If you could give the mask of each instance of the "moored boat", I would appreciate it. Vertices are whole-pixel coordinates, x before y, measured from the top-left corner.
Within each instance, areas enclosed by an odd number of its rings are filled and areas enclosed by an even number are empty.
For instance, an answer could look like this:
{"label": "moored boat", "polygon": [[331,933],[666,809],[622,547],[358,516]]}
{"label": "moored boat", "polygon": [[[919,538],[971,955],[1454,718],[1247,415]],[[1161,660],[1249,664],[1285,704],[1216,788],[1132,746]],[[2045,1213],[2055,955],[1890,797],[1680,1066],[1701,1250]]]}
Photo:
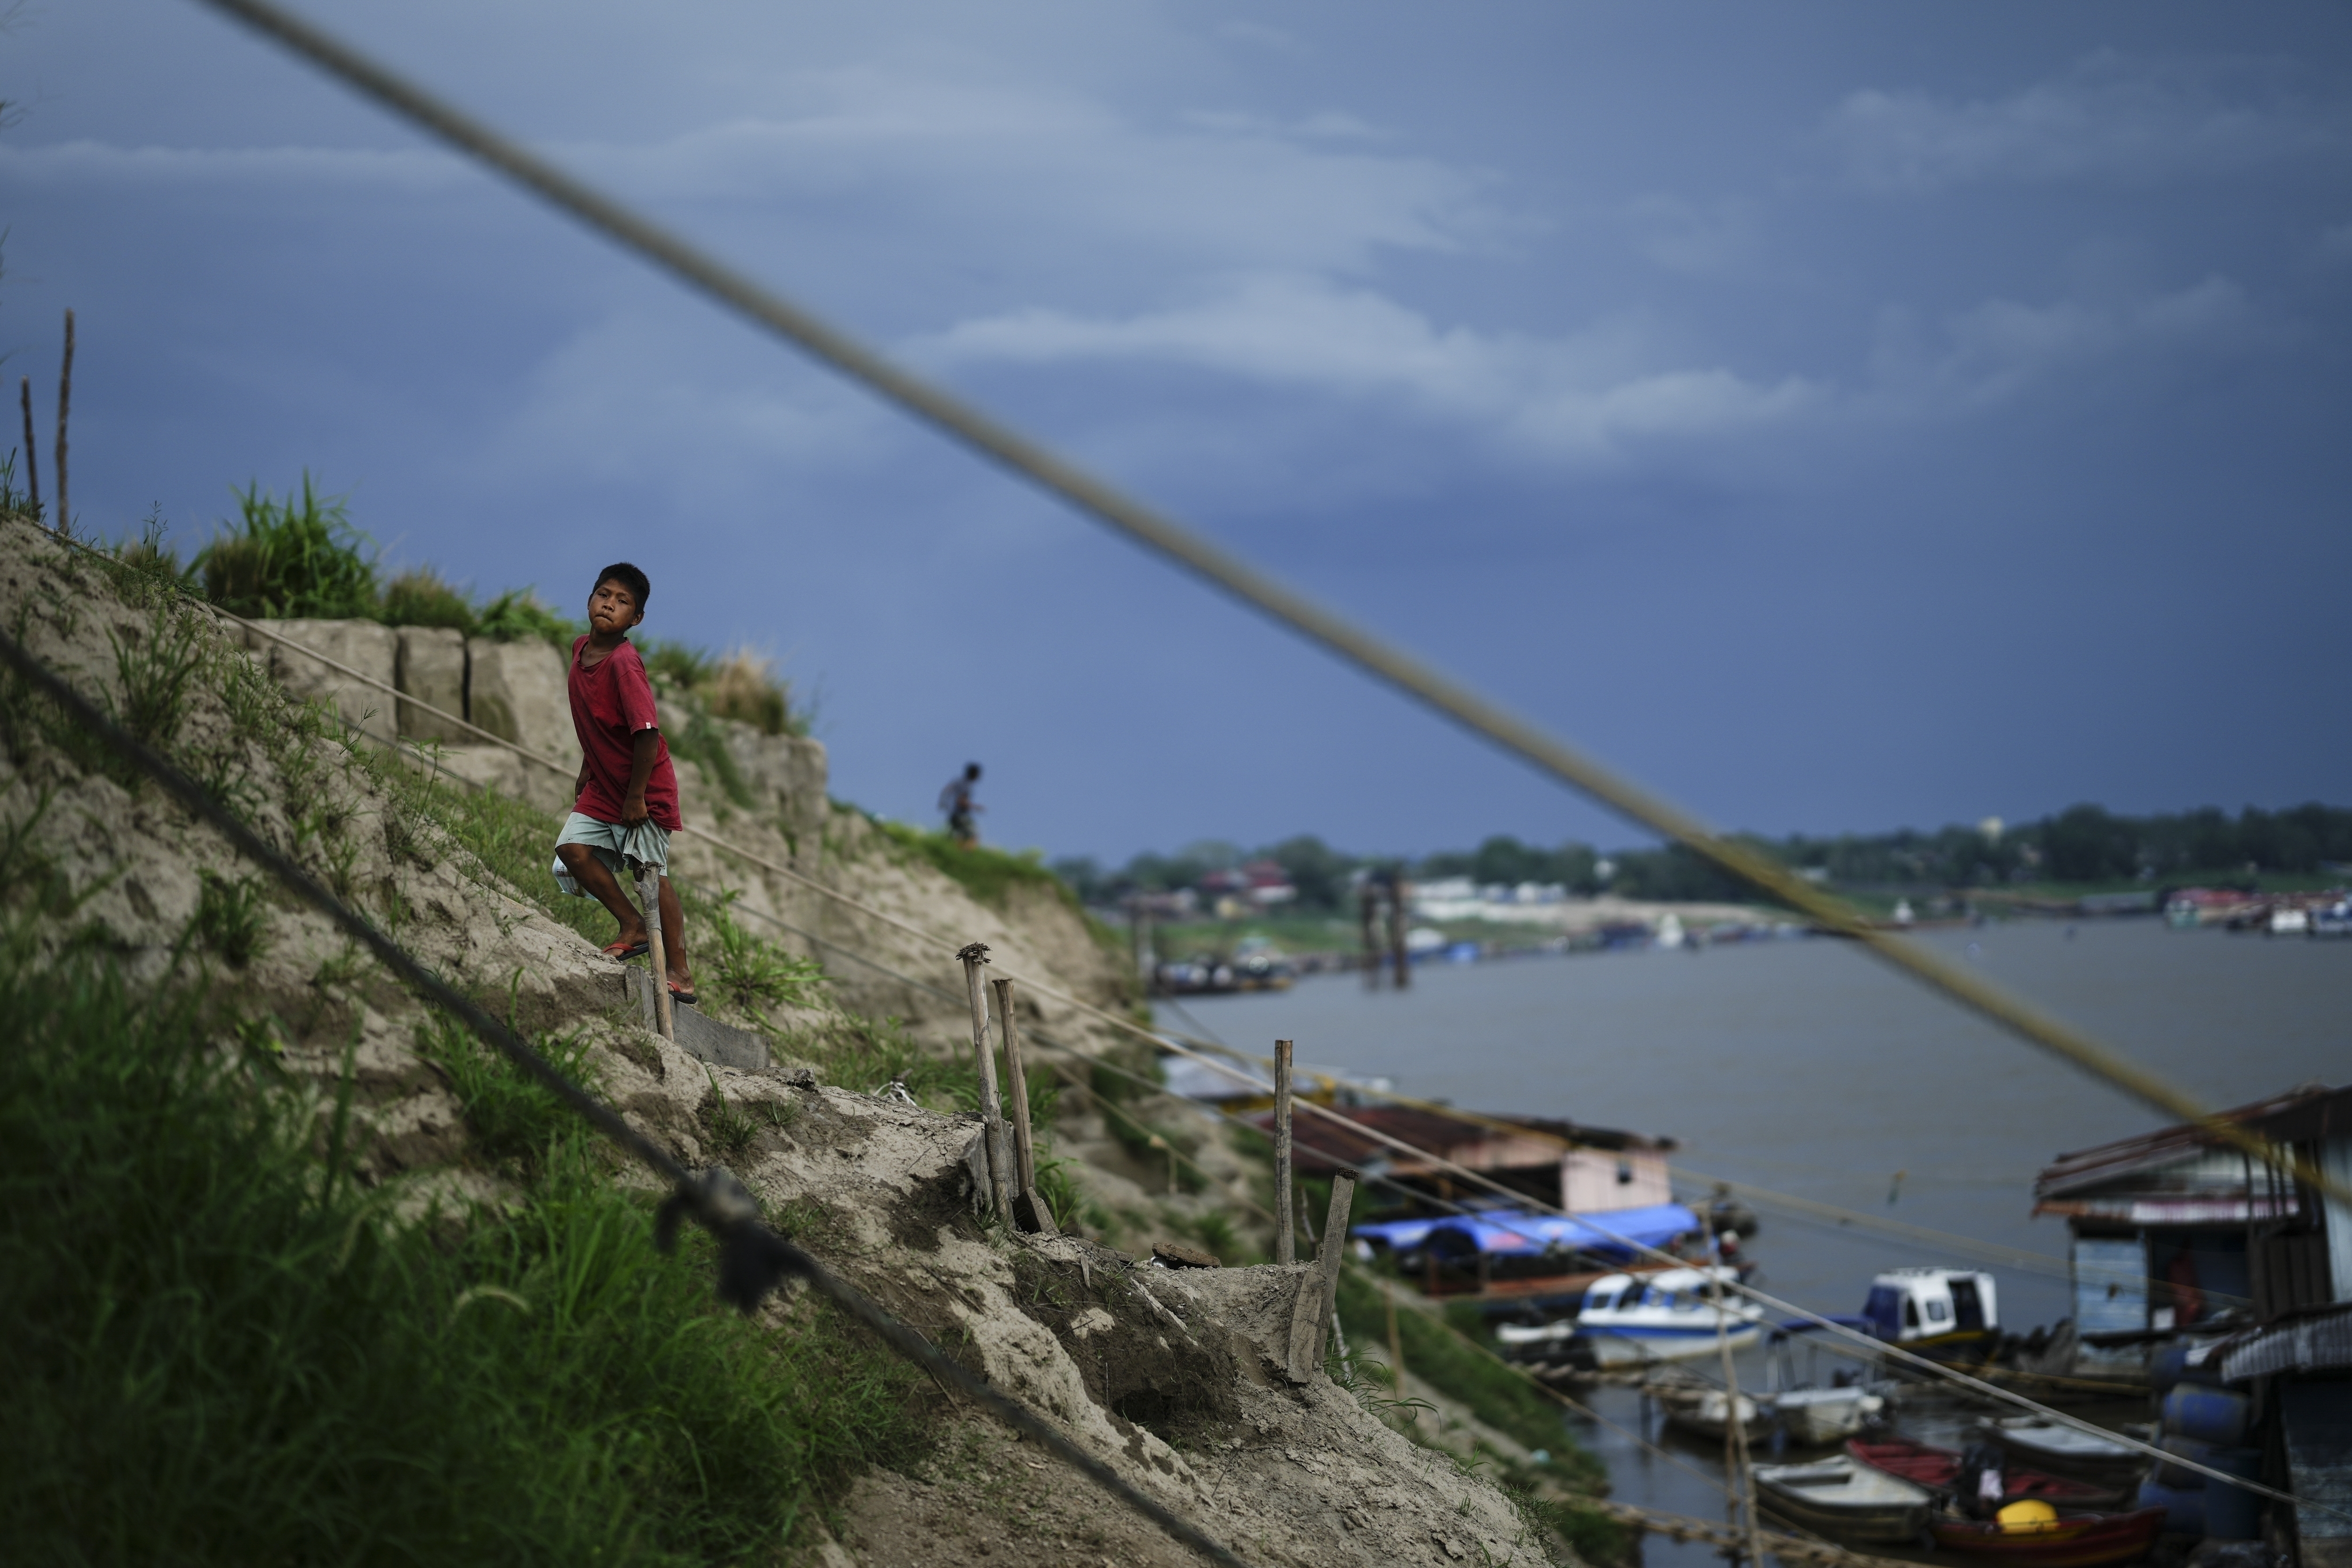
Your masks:
{"label": "moored boat", "polygon": [[[1967,1489],[1962,1471],[1963,1456],[1958,1451],[1898,1437],[1856,1438],[1846,1442],[1846,1451],[1864,1463],[1941,1493],[1957,1494]],[[2125,1500],[2122,1489],[2006,1465],[2002,1466],[2002,1504],[2031,1500],[2047,1502],[2062,1512],[2091,1512],[2116,1509]]]}
{"label": "moored boat", "polygon": [[2036,1468],[2062,1476],[2117,1488],[2135,1483],[2150,1461],[2141,1453],[2118,1442],[2093,1436],[2074,1427],[2032,1416],[1998,1418],[1983,1424],[1981,1430],[2011,1453],[2030,1461]]}
{"label": "moored boat", "polygon": [[[1884,1407],[1884,1399],[1858,1386],[1841,1388],[1807,1388],[1736,1396],[1739,1418],[1750,1440],[1762,1442],[1778,1426],[1790,1442],[1801,1447],[1818,1447],[1839,1443],[1861,1429],[1867,1420]],[[1648,1384],[1669,1423],[1704,1436],[1720,1438],[1726,1432],[1729,1404],[1724,1390],[1705,1384],[1661,1385]]]}
{"label": "moored boat", "polygon": [[[1736,1352],[1759,1342],[1764,1332],[1762,1307],[1730,1291],[1738,1278],[1736,1268],[1717,1266],[1671,1269],[1645,1276],[1620,1273],[1604,1277],[1589,1289],[1571,1333],[1558,1344],[1561,1358],[1570,1364],[1602,1370],[1686,1360],[1717,1353],[1726,1338]],[[1500,1327],[1496,1337],[1511,1342]]]}
{"label": "moored boat", "polygon": [[2001,1558],[2040,1568],[2086,1568],[2135,1561],[2150,1552],[2166,1521],[2166,1510],[2154,1508],[2126,1513],[2097,1513],[2066,1516],[2024,1524],[1942,1517],[1929,1526],[1937,1547],[1959,1552]]}
{"label": "moored boat", "polygon": [[1933,1495],[1924,1487],[1862,1463],[1846,1454],[1802,1464],[1756,1466],[1753,1473],[1763,1507],[1796,1523],[1842,1541],[1872,1542],[1910,1542],[1923,1536],[1933,1509]]}

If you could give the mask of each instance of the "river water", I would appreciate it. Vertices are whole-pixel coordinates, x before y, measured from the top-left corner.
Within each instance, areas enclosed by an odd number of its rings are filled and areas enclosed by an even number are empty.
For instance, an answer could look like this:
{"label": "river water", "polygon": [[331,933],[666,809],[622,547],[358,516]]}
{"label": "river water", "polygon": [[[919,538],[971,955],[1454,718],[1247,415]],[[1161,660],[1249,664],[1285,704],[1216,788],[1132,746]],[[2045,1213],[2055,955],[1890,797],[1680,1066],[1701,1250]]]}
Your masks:
{"label": "river water", "polygon": [[[1676,1138],[1679,1195],[1686,1176],[1722,1177],[1959,1235],[2049,1260],[1990,1263],[1979,1255],[1764,1210],[1764,1230],[1748,1247],[1765,1289],[1817,1311],[1858,1311],[1874,1272],[1902,1265],[1989,1268],[1998,1279],[2002,1326],[2020,1331],[2067,1314],[2063,1222],[2031,1217],[2032,1178],[2054,1155],[2145,1131],[2170,1120],[1930,994],[1845,942],[1817,939],[1418,966],[1411,991],[1367,993],[1354,975],[1314,976],[1286,994],[1188,1000],[1185,1010],[1234,1047],[1269,1055],[1274,1038],[1291,1037],[1302,1064],[1391,1079],[1400,1092],[1486,1110],[1553,1116]],[[1921,933],[1915,938],[1986,973],[2215,1106],[2240,1105],[2307,1082],[2352,1079],[2352,944],[2168,929],[2149,919],[2065,923],[2031,920]],[[1571,1429],[1609,1461],[1618,1498],[1678,1512],[1720,1516],[1720,1490],[1605,1427],[1571,1418]],[[1648,1420],[1638,1394],[1605,1388],[1591,1395],[1597,1410],[1630,1428]],[[1652,1539],[1647,1562],[1696,1567],[1710,1549]],[[1670,1439],[1665,1447],[1706,1477],[1721,1475],[1713,1449]]]}

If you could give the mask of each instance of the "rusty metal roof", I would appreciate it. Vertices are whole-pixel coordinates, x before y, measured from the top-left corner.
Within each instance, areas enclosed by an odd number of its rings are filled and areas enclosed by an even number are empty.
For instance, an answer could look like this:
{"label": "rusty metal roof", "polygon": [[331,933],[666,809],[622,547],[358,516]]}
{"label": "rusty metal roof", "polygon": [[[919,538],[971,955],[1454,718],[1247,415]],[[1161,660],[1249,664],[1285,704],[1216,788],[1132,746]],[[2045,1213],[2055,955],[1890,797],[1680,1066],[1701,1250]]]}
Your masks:
{"label": "rusty metal roof", "polygon": [[[2187,1163],[2205,1152],[2231,1147],[2202,1124],[2189,1123],[2165,1128],[2085,1150],[2063,1153],[2039,1174],[2034,1191],[2038,1200],[2058,1198]],[[2352,1087],[2332,1089],[2315,1083],[2219,1113],[2221,1119],[2241,1123],[2281,1142],[2299,1142],[2352,1133]],[[2242,1167],[2231,1178],[2195,1184],[2209,1190],[2230,1189],[2244,1193],[2248,1184]]]}

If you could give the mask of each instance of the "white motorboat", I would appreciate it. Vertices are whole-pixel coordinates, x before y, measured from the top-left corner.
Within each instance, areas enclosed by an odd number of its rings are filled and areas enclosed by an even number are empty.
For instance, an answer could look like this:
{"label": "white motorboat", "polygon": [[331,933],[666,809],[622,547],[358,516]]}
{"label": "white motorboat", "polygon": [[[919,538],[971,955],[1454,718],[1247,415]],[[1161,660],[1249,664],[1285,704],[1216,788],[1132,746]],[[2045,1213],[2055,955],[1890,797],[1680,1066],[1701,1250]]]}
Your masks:
{"label": "white motorboat", "polygon": [[[1777,1424],[1791,1443],[1807,1447],[1838,1444],[1860,1432],[1868,1419],[1885,1408],[1885,1398],[1857,1387],[1810,1388],[1736,1396],[1738,1416],[1751,1441],[1763,1442]],[[1725,1435],[1728,1404],[1724,1389],[1696,1383],[1686,1386],[1650,1386],[1670,1424],[1717,1439]]]}
{"label": "white motorboat", "polygon": [[1738,1275],[1731,1267],[1678,1268],[1638,1277],[1622,1273],[1605,1276],[1588,1289],[1572,1335],[1562,1345],[1563,1359],[1603,1370],[1687,1360],[1716,1353],[1723,1338],[1737,1351],[1757,1342],[1763,1333],[1763,1307],[1731,1291]]}

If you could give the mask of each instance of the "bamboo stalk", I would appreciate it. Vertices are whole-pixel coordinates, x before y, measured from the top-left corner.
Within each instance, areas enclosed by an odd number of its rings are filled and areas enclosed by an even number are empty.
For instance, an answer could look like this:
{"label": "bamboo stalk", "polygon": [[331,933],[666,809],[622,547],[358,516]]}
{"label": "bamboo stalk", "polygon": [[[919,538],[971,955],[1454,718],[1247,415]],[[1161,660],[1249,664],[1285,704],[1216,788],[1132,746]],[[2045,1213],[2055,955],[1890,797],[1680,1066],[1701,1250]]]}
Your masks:
{"label": "bamboo stalk", "polygon": [[1013,1200],[1014,1217],[1021,1229],[1036,1234],[1059,1234],[1050,1210],[1038,1192],[1034,1142],[1024,1065],[1015,1018],[1014,980],[1000,977],[992,980],[1004,1050],[1007,1094],[1012,1109],[1017,1191]]}
{"label": "bamboo stalk", "polygon": [[1285,1267],[1297,1262],[1293,1194],[1294,1183],[1292,1108],[1294,1075],[1293,1059],[1294,1041],[1279,1038],[1275,1045],[1275,1114],[1274,1168],[1275,1263]]}
{"label": "bamboo stalk", "polygon": [[23,419],[24,448],[28,504],[35,517],[39,517],[40,504],[37,461],[35,452],[35,432],[29,376],[20,378],[20,397]]}
{"label": "bamboo stalk", "polygon": [[641,866],[636,868],[635,885],[647,923],[650,973],[657,1032],[664,1039],[675,1039],[672,1001],[667,984],[665,939],[659,900],[660,870]]}
{"label": "bamboo stalk", "polygon": [[987,963],[987,945],[972,942],[957,953],[965,969],[983,1125],[983,1140],[989,1171],[991,1202],[1001,1223],[1011,1226],[1014,1222],[1010,1164],[992,1050],[988,1034],[988,1010],[980,968]]}
{"label": "bamboo stalk", "polygon": [[68,428],[75,342],[75,321],[73,311],[68,308],[64,313],[64,342],[58,410],[55,459],[58,507],[54,523],[55,532],[68,536],[71,534],[71,517],[68,501]]}

